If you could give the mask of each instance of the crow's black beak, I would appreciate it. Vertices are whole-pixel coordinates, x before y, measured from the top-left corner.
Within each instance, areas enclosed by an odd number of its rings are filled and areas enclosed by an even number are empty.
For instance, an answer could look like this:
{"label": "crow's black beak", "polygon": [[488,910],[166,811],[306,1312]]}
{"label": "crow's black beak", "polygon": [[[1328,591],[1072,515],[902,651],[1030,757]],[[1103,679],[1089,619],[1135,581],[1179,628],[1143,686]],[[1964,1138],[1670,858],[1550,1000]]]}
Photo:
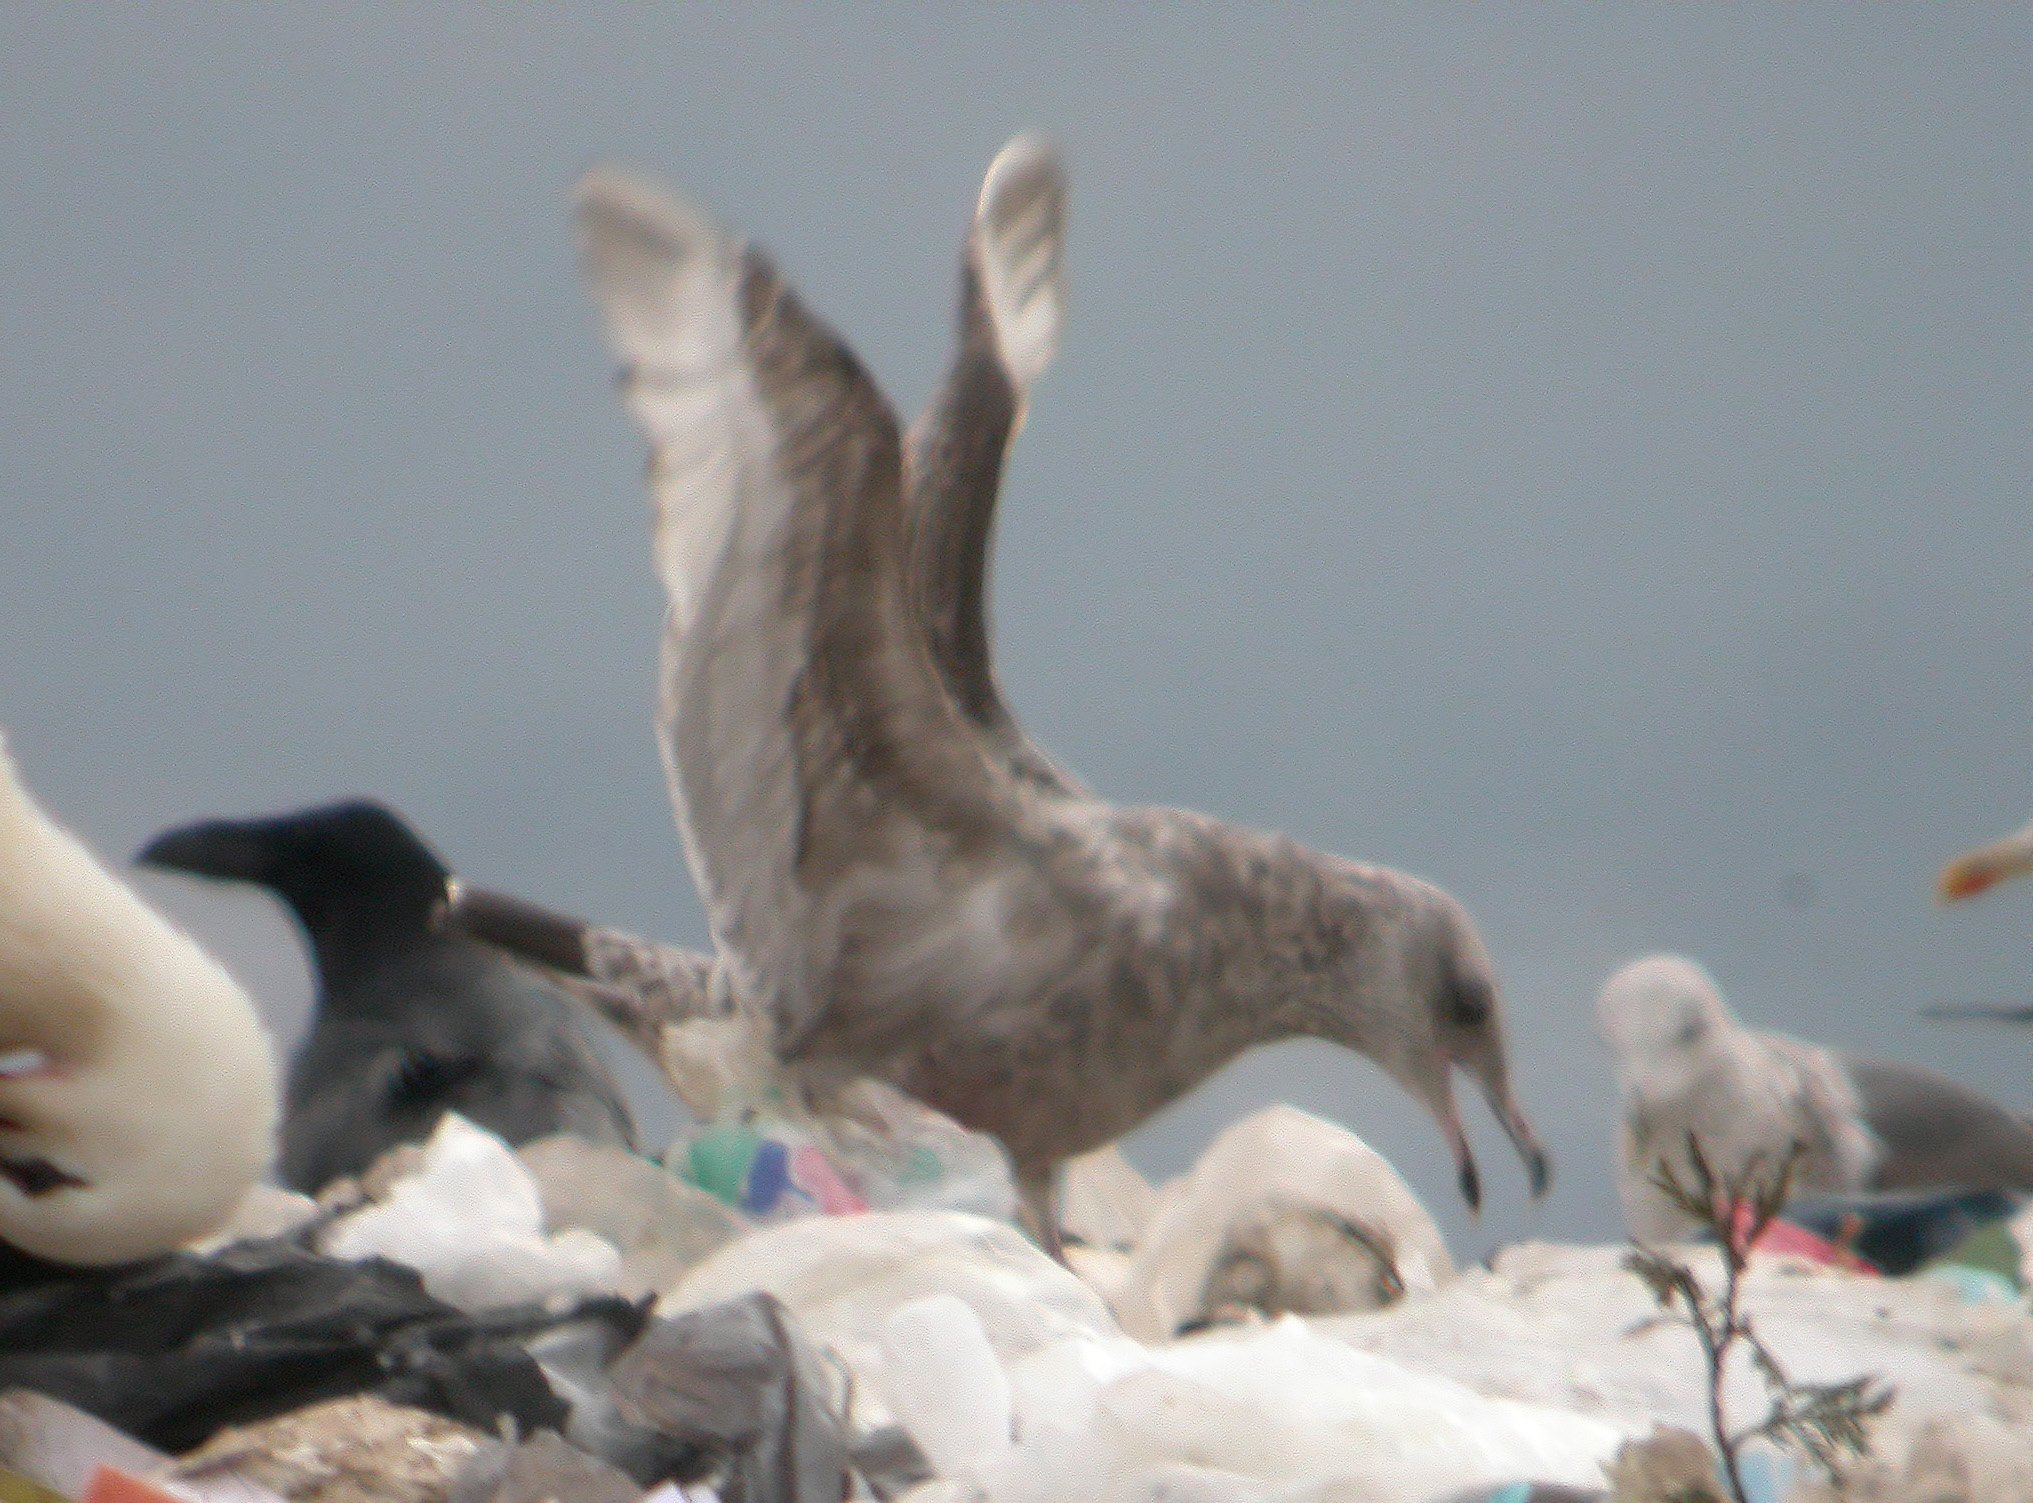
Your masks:
{"label": "crow's black beak", "polygon": [[254,828],[242,822],[220,820],[202,822],[166,831],[148,842],[135,857],[136,864],[216,879],[264,883],[270,880],[270,853],[266,842],[259,838]]}

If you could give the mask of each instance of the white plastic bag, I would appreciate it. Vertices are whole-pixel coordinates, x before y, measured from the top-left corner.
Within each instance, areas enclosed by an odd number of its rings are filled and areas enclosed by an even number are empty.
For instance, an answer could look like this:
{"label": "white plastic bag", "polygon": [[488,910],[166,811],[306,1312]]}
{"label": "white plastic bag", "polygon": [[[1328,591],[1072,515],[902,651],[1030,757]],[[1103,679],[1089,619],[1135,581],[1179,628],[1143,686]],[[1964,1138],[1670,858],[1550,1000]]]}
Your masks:
{"label": "white plastic bag", "polygon": [[1208,1300],[1248,1303],[1272,1313],[1291,1311],[1315,1315],[1390,1303],[1391,1291],[1427,1291],[1454,1274],[1454,1264],[1435,1221],[1387,1161],[1347,1130],[1289,1106],[1273,1106],[1225,1129],[1186,1177],[1167,1187],[1115,1289],[1112,1302],[1125,1331],[1141,1340],[1159,1341],[1212,1314]]}
{"label": "white plastic bag", "polygon": [[418,1269],[430,1294],[469,1312],[543,1300],[554,1295],[608,1292],[616,1286],[622,1259],[611,1243],[578,1228],[553,1237],[544,1235],[541,1200],[528,1172],[504,1142],[455,1113],[447,1113],[425,1145],[416,1171],[396,1181],[384,1198],[341,1219],[321,1237],[320,1250],[329,1256],[357,1260],[379,1255]]}

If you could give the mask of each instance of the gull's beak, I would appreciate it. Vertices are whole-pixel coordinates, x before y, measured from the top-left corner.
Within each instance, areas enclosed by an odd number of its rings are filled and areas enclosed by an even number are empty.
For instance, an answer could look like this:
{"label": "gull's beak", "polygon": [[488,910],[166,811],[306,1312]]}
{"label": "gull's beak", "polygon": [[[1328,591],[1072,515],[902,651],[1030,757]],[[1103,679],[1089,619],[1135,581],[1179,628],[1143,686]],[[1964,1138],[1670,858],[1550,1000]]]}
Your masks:
{"label": "gull's beak", "polygon": [[1451,1069],[1443,1063],[1438,1075],[1421,1094],[1448,1144],[1455,1163],[1460,1193],[1472,1212],[1479,1213],[1481,1202],[1480,1175],[1460,1115],[1453,1088]]}
{"label": "gull's beak", "polygon": [[1552,1179],[1551,1158],[1540,1142],[1517,1101],[1507,1088],[1500,1091],[1486,1086],[1485,1090],[1491,1106],[1525,1165],[1533,1200],[1542,1200],[1550,1190]]}
{"label": "gull's beak", "polygon": [[[1493,1113],[1501,1124],[1524,1165],[1533,1200],[1544,1199],[1552,1182],[1552,1163],[1511,1088],[1501,1058],[1492,1061],[1477,1060],[1463,1061],[1459,1067],[1475,1079]],[[1453,1149],[1463,1183],[1463,1193],[1473,1207],[1477,1200],[1469,1187],[1475,1180],[1475,1169],[1456,1108],[1450,1082],[1432,1107]]]}
{"label": "gull's beak", "polygon": [[2033,871],[2033,831],[2023,830],[2012,836],[1958,856],[1943,868],[1936,882],[1936,899],[1943,904],[1959,901],[1979,894],[2003,881]]}

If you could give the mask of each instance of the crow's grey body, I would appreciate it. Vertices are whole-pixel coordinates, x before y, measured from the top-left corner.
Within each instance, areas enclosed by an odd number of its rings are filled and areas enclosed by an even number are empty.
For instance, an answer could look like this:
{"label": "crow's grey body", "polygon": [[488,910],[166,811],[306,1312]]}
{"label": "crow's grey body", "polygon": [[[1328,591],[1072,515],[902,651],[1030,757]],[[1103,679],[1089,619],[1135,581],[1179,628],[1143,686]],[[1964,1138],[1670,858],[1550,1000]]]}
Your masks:
{"label": "crow's grey body", "polygon": [[348,803],[270,819],[206,822],[164,833],[138,858],[147,864],[268,887],[292,909],[306,935],[318,981],[315,1013],[289,1070],[280,1169],[284,1184],[311,1193],[339,1175],[359,1172],[393,1146],[426,1138],[445,1111],[456,1111],[514,1144],[559,1131],[633,1147],[634,1128],[622,1093],[578,1027],[576,1004],[538,972],[443,924],[450,873],[400,819],[377,805]]}

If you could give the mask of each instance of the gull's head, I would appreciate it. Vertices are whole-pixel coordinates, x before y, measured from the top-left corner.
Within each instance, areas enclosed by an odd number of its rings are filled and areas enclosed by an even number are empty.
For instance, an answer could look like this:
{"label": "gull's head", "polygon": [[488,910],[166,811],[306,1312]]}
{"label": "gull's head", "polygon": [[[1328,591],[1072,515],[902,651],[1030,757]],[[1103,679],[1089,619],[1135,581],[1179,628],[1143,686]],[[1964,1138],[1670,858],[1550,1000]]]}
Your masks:
{"label": "gull's head", "polygon": [[1627,1099],[1639,1094],[1658,1096],[1683,1077],[1692,1078],[1703,1058],[1732,1039],[1739,1026],[1708,970],[1683,956],[1651,955],[1624,966],[1605,983],[1596,1003],[1597,1033],[1610,1051],[1619,1086]]}
{"label": "gull's head", "polygon": [[1450,1147],[1461,1193],[1472,1209],[1481,1207],[1481,1180],[1454,1092],[1457,1069],[1475,1082],[1523,1161],[1534,1198],[1543,1197],[1551,1183],[1552,1163],[1517,1099],[1511,1077],[1501,993],[1489,955],[1464,908],[1452,897],[1427,883],[1395,873],[1350,866],[1347,877],[1365,917],[1358,975],[1334,1011],[1340,1026],[1332,1036],[1370,1056],[1429,1111]]}
{"label": "gull's head", "polygon": [[1975,896],[2006,880],[2033,872],[2033,823],[2008,836],[1957,856],[1944,866],[1937,879],[1936,889],[1937,901],[1951,903]]}

